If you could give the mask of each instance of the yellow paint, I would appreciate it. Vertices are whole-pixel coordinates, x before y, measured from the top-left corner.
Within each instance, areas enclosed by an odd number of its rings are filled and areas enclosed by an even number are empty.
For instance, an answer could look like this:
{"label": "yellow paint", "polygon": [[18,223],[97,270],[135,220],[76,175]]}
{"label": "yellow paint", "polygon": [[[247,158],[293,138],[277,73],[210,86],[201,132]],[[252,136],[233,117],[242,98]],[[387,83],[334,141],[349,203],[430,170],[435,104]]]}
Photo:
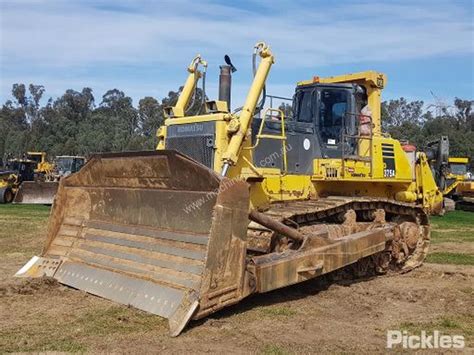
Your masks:
{"label": "yellow paint", "polygon": [[449,163],[468,164],[469,162],[469,158],[465,157],[449,157],[448,160]]}
{"label": "yellow paint", "polygon": [[182,117],[185,115],[185,111],[189,103],[197,84],[197,83],[203,74],[198,70],[199,65],[202,65],[205,71],[207,67],[207,62],[200,57],[199,53],[192,61],[187,69],[189,73],[186,81],[181,93],[175,106],[165,108],[165,114],[169,117]]}
{"label": "yellow paint", "polygon": [[445,177],[447,183],[449,183],[442,191],[443,195],[448,196],[454,191],[458,192],[459,190],[458,188],[461,183],[467,180],[466,174],[457,174],[452,171],[452,165],[462,165],[466,166],[466,172],[467,170],[467,165],[469,162],[469,158],[465,157],[449,157],[448,160],[449,166],[449,170]]}
{"label": "yellow paint", "polygon": [[[250,185],[252,208],[266,208],[271,202],[308,199],[329,195],[366,196],[385,198],[405,202],[415,202],[429,211],[436,211],[442,202],[443,197],[436,185],[425,154],[418,153],[416,165],[412,166],[408,153],[404,152],[399,141],[382,134],[381,129],[381,92],[388,80],[384,74],[370,71],[300,82],[297,85],[308,85],[318,81],[322,83],[356,83],[365,87],[368,95],[368,104],[372,112],[372,136],[358,138],[357,156],[348,156],[341,159],[314,159],[313,164],[313,175],[290,174],[284,170],[255,167],[253,152],[260,139],[279,139],[285,147],[286,135],[283,129],[280,135],[262,134],[261,128],[256,135],[256,143],[252,147],[251,136],[251,124],[256,106],[274,59],[269,47],[263,43],[258,43],[255,48],[261,60],[243,108],[239,115],[223,112],[213,113],[190,117],[180,117],[168,118],[157,133],[159,140],[157,149],[166,149],[165,143],[166,131],[168,126],[202,122],[215,122],[216,127],[214,169],[219,174],[227,163],[230,167],[226,176],[245,179]],[[389,169],[387,163],[392,164],[392,158],[396,169]],[[282,161],[286,168],[286,154],[283,154]],[[188,91],[183,91],[182,95],[189,95]]]}
{"label": "yellow paint", "polygon": [[297,83],[298,86],[312,84],[316,82],[323,83],[355,83],[363,86],[366,88],[368,99],[368,104],[372,112],[373,132],[374,135],[381,135],[381,92],[387,82],[387,78],[385,74],[374,71],[365,71],[363,72],[355,73],[329,77],[325,78],[318,78],[316,77],[312,80],[302,81]]}
{"label": "yellow paint", "polygon": [[52,172],[55,166],[54,164],[47,161],[47,153],[45,152],[27,152],[27,157],[28,159],[38,161],[36,169],[33,171],[36,173],[47,174]]}
{"label": "yellow paint", "polygon": [[248,135],[249,129],[257,104],[271,67],[274,62],[274,57],[269,47],[264,42],[260,42],[255,45],[255,51],[261,56],[261,61],[256,72],[245,102],[239,117],[240,125],[238,131],[231,136],[228,147],[223,156],[223,158],[227,164],[233,165],[237,163],[244,138]]}
{"label": "yellow paint", "polygon": [[[283,171],[287,172],[287,150],[286,145],[287,137],[285,131],[285,115],[283,111],[279,109],[267,108],[263,113],[261,122],[258,133],[256,135],[256,140],[255,145],[249,148],[253,150],[260,144],[261,139],[271,139],[280,140],[282,144],[281,153],[282,151],[283,165]],[[268,113],[270,114],[275,113],[279,114],[281,125],[281,135],[263,134],[262,133]]]}
{"label": "yellow paint", "polygon": [[466,194],[469,195],[474,195],[474,182],[472,181],[462,181],[464,182],[460,182],[456,189],[456,192],[462,195]]}

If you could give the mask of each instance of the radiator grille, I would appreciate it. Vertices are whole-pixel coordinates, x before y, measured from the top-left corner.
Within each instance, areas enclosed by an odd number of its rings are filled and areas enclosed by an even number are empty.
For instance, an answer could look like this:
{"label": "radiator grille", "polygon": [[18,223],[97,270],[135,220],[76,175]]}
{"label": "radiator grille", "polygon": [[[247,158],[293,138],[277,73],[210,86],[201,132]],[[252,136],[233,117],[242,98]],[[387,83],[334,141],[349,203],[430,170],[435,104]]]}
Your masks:
{"label": "radiator grille", "polygon": [[328,167],[326,169],[326,177],[331,178],[337,178],[338,176],[338,170],[336,168],[332,168]]}
{"label": "radiator grille", "polygon": [[213,135],[201,135],[198,136],[170,137],[166,139],[166,149],[172,149],[177,151],[188,156],[193,159],[212,169],[213,168],[214,150],[214,139]]}

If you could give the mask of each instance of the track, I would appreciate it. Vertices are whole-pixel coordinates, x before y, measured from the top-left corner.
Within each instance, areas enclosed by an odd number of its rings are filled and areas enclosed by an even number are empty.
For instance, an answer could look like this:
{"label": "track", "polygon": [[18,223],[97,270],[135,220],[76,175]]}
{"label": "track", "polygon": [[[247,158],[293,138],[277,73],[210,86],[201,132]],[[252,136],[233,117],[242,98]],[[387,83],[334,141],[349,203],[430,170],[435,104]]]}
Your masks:
{"label": "track", "polygon": [[[386,250],[380,255],[372,255],[369,260],[361,260],[358,264],[364,263],[362,270],[377,270],[380,274],[390,270],[406,272],[422,264],[427,255],[430,237],[428,216],[421,207],[413,204],[402,203],[387,199],[373,198],[358,198],[338,196],[333,196],[316,200],[275,203],[264,214],[288,226],[295,228],[304,234],[312,233],[316,229],[323,227],[330,232],[329,237],[345,237],[359,228],[368,229],[389,224],[394,227],[394,238],[387,242]],[[252,223],[249,228],[250,244],[249,249],[257,253],[264,253],[278,251],[287,247],[297,250],[299,246],[271,231],[262,229]],[[353,214],[353,229],[347,226],[348,212]],[[362,265],[352,265],[360,277]],[[384,211],[381,216],[379,211]]]}

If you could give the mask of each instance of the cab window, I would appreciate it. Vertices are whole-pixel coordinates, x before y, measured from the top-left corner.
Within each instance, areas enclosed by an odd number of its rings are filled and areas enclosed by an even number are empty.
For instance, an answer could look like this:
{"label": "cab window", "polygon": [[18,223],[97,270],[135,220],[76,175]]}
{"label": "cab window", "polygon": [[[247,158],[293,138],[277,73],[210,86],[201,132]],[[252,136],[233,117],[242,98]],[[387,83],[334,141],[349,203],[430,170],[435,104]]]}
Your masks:
{"label": "cab window", "polygon": [[340,142],[344,119],[349,108],[348,91],[344,90],[328,89],[323,89],[320,93],[320,97],[318,113],[320,133],[324,143],[329,144],[336,144]]}
{"label": "cab window", "polygon": [[298,122],[311,123],[313,122],[313,101],[314,90],[302,90],[296,93],[296,99],[297,105],[296,109],[297,113],[296,116]]}

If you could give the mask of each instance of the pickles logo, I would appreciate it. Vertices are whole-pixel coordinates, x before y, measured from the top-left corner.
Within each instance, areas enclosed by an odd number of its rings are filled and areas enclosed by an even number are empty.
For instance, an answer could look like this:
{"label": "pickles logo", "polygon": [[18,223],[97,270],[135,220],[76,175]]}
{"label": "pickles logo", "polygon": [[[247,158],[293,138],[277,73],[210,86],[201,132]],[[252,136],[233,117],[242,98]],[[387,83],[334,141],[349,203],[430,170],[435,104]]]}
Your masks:
{"label": "pickles logo", "polygon": [[437,329],[432,333],[428,333],[425,331],[421,331],[420,335],[409,335],[407,331],[393,330],[387,330],[386,348],[391,349],[395,348],[412,349],[463,349],[465,346],[465,340],[463,335],[442,335]]}

